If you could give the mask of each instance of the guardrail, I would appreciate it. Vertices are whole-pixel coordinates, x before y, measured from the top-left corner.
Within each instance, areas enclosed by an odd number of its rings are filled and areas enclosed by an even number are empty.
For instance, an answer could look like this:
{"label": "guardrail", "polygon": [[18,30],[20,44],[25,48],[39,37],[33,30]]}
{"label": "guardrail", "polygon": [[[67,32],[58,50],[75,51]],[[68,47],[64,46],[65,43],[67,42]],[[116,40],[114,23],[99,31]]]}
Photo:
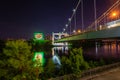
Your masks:
{"label": "guardrail", "polygon": [[92,76],[102,72],[108,71],[112,69],[120,67],[120,62],[117,63],[106,65],[99,67],[88,70],[85,71],[81,73],[81,78],[84,77],[88,76]]}
{"label": "guardrail", "polygon": [[108,71],[112,69],[114,69],[120,67],[120,62],[117,63],[106,65],[99,67],[98,67],[84,71],[79,75],[76,76],[75,74],[71,74],[62,76],[60,77],[48,79],[51,80],[76,80],[86,77],[91,76],[90,79],[89,78],[86,80],[88,80],[92,79],[97,75],[98,77],[97,73],[98,74],[102,72]]}

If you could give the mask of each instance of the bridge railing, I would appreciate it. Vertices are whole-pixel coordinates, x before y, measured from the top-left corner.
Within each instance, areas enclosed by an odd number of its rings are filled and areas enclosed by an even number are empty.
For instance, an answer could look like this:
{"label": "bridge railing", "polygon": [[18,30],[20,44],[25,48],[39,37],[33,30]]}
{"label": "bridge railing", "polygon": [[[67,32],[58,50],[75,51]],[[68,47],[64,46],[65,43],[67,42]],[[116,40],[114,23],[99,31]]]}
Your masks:
{"label": "bridge railing", "polygon": [[[88,28],[80,33],[75,33],[75,34],[72,34],[64,37],[69,37],[74,35],[83,34],[88,32],[99,31],[99,30],[109,29],[109,28],[113,28],[113,27],[120,27],[120,19],[109,22],[103,25],[100,25],[97,27],[97,30],[94,29],[94,28]],[[63,37],[63,38],[65,38]]]}

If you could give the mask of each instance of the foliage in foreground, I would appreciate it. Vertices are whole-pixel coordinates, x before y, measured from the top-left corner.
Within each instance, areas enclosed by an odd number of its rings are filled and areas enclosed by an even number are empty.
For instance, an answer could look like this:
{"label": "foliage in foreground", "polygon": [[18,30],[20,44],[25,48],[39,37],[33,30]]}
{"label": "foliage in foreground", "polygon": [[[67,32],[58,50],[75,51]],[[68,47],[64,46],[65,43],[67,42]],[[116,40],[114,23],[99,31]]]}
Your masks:
{"label": "foliage in foreground", "polygon": [[76,49],[78,48],[76,48],[71,51],[70,52],[69,56],[65,57],[67,56],[63,56],[62,59],[61,63],[62,61],[62,66],[61,73],[64,74],[71,74],[69,73],[79,74],[84,70],[88,69],[89,67],[88,63],[84,60],[82,53],[82,49],[80,48]]}
{"label": "foliage in foreground", "polygon": [[[65,55],[61,57],[61,64],[62,64],[60,69],[57,69],[51,58],[48,58],[44,67],[38,66],[34,66],[34,63],[37,63],[37,61],[35,62],[32,61],[33,55],[32,50],[34,49],[30,49],[34,46],[27,45],[29,44],[25,41],[21,40],[16,40],[14,41],[7,41],[4,50],[3,48],[3,53],[0,54],[3,58],[0,58],[0,79],[3,80],[34,80],[41,79],[45,80],[49,78],[54,77],[70,74],[72,74],[72,77],[77,77],[75,76],[80,75],[81,72],[90,68],[93,67],[99,66],[100,64],[96,62],[92,61],[91,61],[88,63],[84,60],[82,48],[76,48],[70,51],[69,55],[65,56]],[[45,45],[46,45],[45,43],[43,47],[42,45],[44,44],[38,46],[40,46],[40,47],[39,47],[36,45],[34,45],[36,50],[40,50],[38,49],[41,47],[43,51],[47,49],[44,49]],[[103,65],[105,64],[103,60],[100,61],[101,65]],[[49,43],[47,43],[47,45],[49,45],[51,44]]]}
{"label": "foliage in foreground", "polygon": [[4,55],[4,59],[3,57],[0,61],[0,79],[11,80],[28,80],[32,79],[35,80],[40,72],[42,71],[40,69],[42,68],[37,67],[33,67],[32,56],[33,58],[33,53],[31,51],[31,46],[29,45],[28,44],[26,41],[20,40],[10,40],[12,41],[7,41],[5,45],[5,49],[4,47],[2,55]]}

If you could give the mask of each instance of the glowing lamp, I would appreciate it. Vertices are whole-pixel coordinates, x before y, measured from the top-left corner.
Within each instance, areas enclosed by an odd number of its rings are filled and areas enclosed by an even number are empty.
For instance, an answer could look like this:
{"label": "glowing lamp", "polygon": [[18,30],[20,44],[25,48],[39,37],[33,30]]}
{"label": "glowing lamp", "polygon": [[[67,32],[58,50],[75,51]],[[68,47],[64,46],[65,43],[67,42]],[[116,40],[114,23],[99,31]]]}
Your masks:
{"label": "glowing lamp", "polygon": [[76,30],[73,30],[73,33],[76,33]]}
{"label": "glowing lamp", "polygon": [[81,33],[81,30],[78,30],[78,33]]}
{"label": "glowing lamp", "polygon": [[113,19],[117,18],[118,15],[118,11],[113,11],[110,15],[111,19]]}
{"label": "glowing lamp", "polygon": [[113,17],[116,17],[117,15],[116,11],[115,13],[114,11],[112,14]]}

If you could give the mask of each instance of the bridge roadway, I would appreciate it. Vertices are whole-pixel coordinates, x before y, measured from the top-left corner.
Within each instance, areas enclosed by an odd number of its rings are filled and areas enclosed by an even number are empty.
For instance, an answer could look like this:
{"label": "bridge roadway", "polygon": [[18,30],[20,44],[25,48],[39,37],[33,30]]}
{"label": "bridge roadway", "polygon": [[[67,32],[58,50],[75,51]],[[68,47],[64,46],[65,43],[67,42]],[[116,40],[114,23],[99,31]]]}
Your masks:
{"label": "bridge roadway", "polygon": [[80,34],[68,36],[61,39],[54,41],[57,42],[66,42],[78,40],[91,40],[95,39],[93,40],[98,39],[111,39],[120,38],[120,26],[116,26],[118,27],[113,27],[100,30],[94,31],[85,32]]}

